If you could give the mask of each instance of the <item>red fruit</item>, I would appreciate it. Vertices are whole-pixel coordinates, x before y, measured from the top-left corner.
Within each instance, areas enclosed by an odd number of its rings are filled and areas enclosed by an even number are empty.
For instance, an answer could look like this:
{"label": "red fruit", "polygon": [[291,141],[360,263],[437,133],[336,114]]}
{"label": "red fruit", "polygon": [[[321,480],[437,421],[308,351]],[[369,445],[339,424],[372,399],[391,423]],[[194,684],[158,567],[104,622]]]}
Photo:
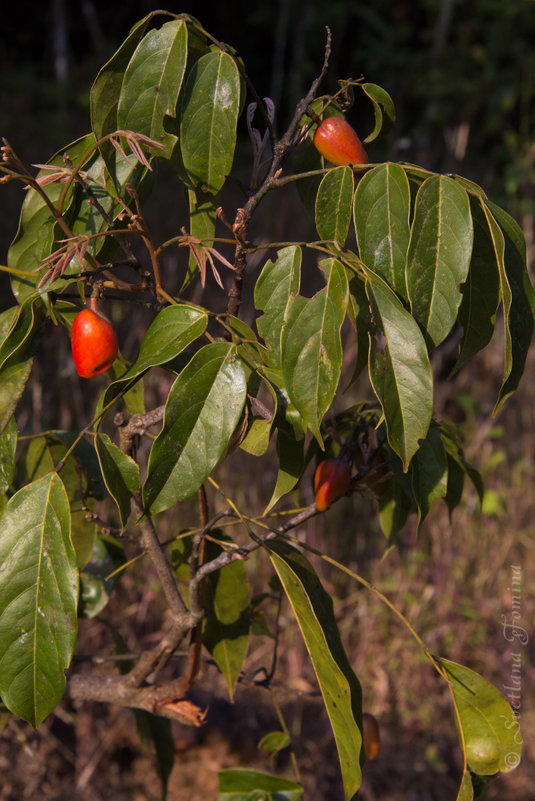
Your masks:
{"label": "red fruit", "polygon": [[367,760],[371,760],[376,759],[380,752],[380,733],[378,721],[371,713],[363,713],[362,717],[363,731],[363,743]]}
{"label": "red fruit", "polygon": [[331,458],[323,461],[317,466],[314,479],[314,485],[316,506],[319,511],[323,511],[329,507],[333,502],[344,495],[348,490],[351,480],[351,468],[349,464],[338,459]]}
{"label": "red fruit", "polygon": [[113,364],[118,352],[118,342],[115,330],[110,321],[101,313],[92,309],[83,309],[74,319],[71,335],[72,350],[74,362],[79,375],[85,378],[92,378],[104,372]]}
{"label": "red fruit", "polygon": [[353,129],[344,119],[336,117],[329,117],[322,121],[315,131],[313,141],[320,154],[329,161],[337,165],[356,164],[368,164],[368,158],[359,138]]}

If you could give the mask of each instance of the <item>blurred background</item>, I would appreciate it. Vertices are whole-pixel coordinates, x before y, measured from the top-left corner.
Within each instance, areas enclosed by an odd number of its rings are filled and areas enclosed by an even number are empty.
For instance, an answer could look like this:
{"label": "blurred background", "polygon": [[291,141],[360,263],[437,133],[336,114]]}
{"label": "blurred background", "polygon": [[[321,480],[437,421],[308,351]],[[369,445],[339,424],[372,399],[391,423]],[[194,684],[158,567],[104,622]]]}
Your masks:
{"label": "blurred background", "polygon": [[[361,77],[385,87],[394,100],[398,120],[389,136],[369,148],[370,161],[410,161],[437,172],[456,172],[478,183],[519,222],[526,237],[529,267],[533,276],[535,193],[535,10],[534,0],[396,0],[330,0],[213,3],[184,1],[162,5],[170,11],[194,14],[209,32],[238,50],[259,93],[276,101],[278,130],[283,131],[297,102],[321,68],[327,24],[333,33],[333,53],[323,91],[336,91],[338,78]],[[400,548],[386,554],[373,497],[346,499],[308,525],[305,539],[375,582],[407,616],[431,649],[484,673],[503,692],[510,686],[513,654],[520,653],[522,665],[521,713],[526,753],[521,768],[489,784],[484,796],[491,801],[535,797],[535,596],[534,511],[535,401],[534,358],[531,352],[520,389],[495,419],[490,415],[499,389],[503,349],[499,325],[494,342],[452,381],[438,382],[437,415],[446,411],[465,427],[469,457],[482,474],[487,490],[481,511],[469,487],[451,522],[444,506],[435,506],[420,533],[412,520],[401,538]],[[331,593],[348,653],[363,685],[365,708],[379,717],[383,734],[383,756],[366,768],[363,801],[444,801],[455,798],[461,764],[448,698],[428,666],[388,610],[354,584],[318,566]],[[115,4],[98,0],[51,0],[3,8],[0,30],[0,131],[26,163],[43,163],[61,147],[89,130],[89,89],[100,67],[108,60],[136,21],[161,5],[144,0]],[[1,801],[18,801],[33,794],[58,801],[69,796],[75,785],[79,799],[159,799],[158,781],[150,756],[139,748],[130,712],[87,705],[75,711],[65,704],[35,733],[15,720],[5,724],[0,736]],[[269,770],[269,760],[255,748],[260,737],[279,725],[265,692],[242,690],[231,708],[212,668],[203,695],[210,708],[209,725],[199,731],[173,729],[178,756],[168,792],[171,801],[199,801],[217,796],[217,770],[232,765],[254,765]],[[291,730],[308,797],[336,801],[342,797],[330,729],[314,696],[315,681],[297,635],[289,609],[281,617],[280,699]],[[29,430],[85,425],[95,400],[73,373],[65,331],[51,329],[20,410],[19,424]],[[157,590],[147,577],[126,581],[121,607],[126,637],[149,636]],[[291,193],[282,204],[268,205],[262,223],[277,240],[300,238],[304,213]],[[166,174],[148,212],[156,241],[177,232],[174,186]],[[21,186],[0,186],[0,264],[5,264],[24,195]],[[504,638],[503,619],[511,615],[513,569],[522,568],[521,616],[530,640],[525,647]],[[265,505],[268,479],[251,457],[248,483],[237,490],[253,509]],[[111,637],[104,623],[89,620],[81,626],[80,647],[110,649]],[[368,107],[359,95],[347,117],[363,139],[373,127]],[[140,334],[113,309],[127,349],[135,353]],[[237,173],[250,170],[244,120],[238,129],[244,161],[235,165]],[[268,664],[271,645],[269,640],[252,650],[251,665]],[[12,303],[8,280],[0,276],[0,310]],[[288,759],[283,752],[274,770],[287,771]],[[301,503],[312,499],[310,486],[301,486]],[[151,387],[155,405],[163,388]]]}

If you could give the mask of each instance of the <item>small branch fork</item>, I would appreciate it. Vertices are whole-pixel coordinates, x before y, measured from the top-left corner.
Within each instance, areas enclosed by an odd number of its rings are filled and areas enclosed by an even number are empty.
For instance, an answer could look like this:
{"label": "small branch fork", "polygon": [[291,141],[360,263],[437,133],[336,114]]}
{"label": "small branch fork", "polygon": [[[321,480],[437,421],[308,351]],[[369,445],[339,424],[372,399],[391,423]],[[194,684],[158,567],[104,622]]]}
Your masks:
{"label": "small branch fork", "polygon": [[[314,504],[288,520],[278,528],[268,531],[245,546],[229,548],[210,561],[206,561],[206,538],[222,519],[237,516],[232,509],[219,512],[209,519],[209,510],[205,491],[202,487],[199,493],[201,528],[194,537],[190,561],[189,610],[185,603],[165,549],[158,536],[151,518],[145,515],[140,493],[132,497],[132,509],[138,521],[142,544],[156,571],[170,614],[170,621],[157,644],[141,654],[132,669],[125,675],[99,675],[73,674],[68,677],[68,693],[73,700],[92,700],[147,710],[155,714],[173,719],[187,725],[200,726],[204,720],[204,712],[184,697],[198,678],[201,656],[201,622],[204,616],[204,584],[208,576],[234,561],[246,559],[267,541],[283,535],[318,513]],[[117,414],[114,421],[119,429],[120,448],[128,455],[135,456],[135,440],[150,428],[163,420],[164,406],[143,415],[134,415],[128,419],[124,412]],[[184,674],[161,683],[155,682],[155,677],[166,665],[189,634],[191,638],[188,662]]]}

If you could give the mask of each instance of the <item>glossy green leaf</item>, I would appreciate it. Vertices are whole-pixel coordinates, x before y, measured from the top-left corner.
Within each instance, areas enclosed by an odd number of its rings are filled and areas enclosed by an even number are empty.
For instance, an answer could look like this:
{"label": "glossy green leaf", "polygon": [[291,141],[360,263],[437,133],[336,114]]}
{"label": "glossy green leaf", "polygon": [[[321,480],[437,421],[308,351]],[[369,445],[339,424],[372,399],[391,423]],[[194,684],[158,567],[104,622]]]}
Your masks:
{"label": "glossy green leaf", "polygon": [[292,430],[288,425],[288,431],[279,426],[277,433],[277,453],[279,464],[275,488],[263,514],[267,514],[283,496],[294,489],[302,475],[305,465],[304,438],[297,439]]}
{"label": "glossy green leaf", "polygon": [[31,353],[33,344],[41,330],[45,319],[44,306],[40,298],[34,298],[26,301],[18,308],[13,316],[9,315],[10,323],[0,344],[0,374],[4,367],[27,358]]}
{"label": "glossy green leaf", "polygon": [[228,343],[212,343],[198,351],[177,378],[168,396],[163,428],[153,444],[149,459],[148,474],[143,490],[144,505],[147,512],[153,514],[168,508],[195,493],[222,457],[240,417],[246,398],[246,378],[243,365],[236,355],[235,347]]}
{"label": "glossy green leaf", "polygon": [[496,413],[506,400],[517,388],[524,369],[528,350],[532,339],[535,308],[535,299],[526,264],[526,246],[523,232],[511,216],[493,203],[489,203],[483,208],[489,222],[489,226],[494,230],[492,219],[499,225],[504,238],[505,246],[503,263],[498,262],[500,277],[500,285],[505,321],[505,344],[504,377],[494,412]]}
{"label": "glossy green leaf", "polygon": [[301,785],[287,779],[256,770],[243,768],[228,768],[219,772],[219,793],[216,801],[300,801],[303,794],[303,789]]}
{"label": "glossy green leaf", "polygon": [[372,102],[374,111],[375,123],[373,131],[365,138],[364,142],[367,143],[371,142],[378,138],[380,134],[384,136],[390,131],[396,119],[395,108],[394,104],[389,94],[382,87],[372,83],[361,83],[360,87]]}
{"label": "glossy green leaf", "polygon": [[280,346],[281,332],[284,320],[288,307],[291,302],[291,295],[298,293],[300,285],[302,251],[298,246],[290,246],[280,250],[276,260],[268,262],[264,267],[255,285],[254,296],[255,307],[265,313],[257,321],[258,332],[265,342],[269,350],[268,356],[270,363],[275,367],[280,367]]}
{"label": "glossy green leaf", "polygon": [[185,20],[175,19],[164,24],[161,28],[150,30],[141,40],[131,58],[125,71],[117,111],[117,128],[124,130],[132,130],[150,137],[164,146],[164,150],[156,152],[169,159],[178,138],[178,124],[175,119],[178,100],[185,74],[188,54],[188,29]]}
{"label": "glossy green leaf", "polygon": [[418,520],[420,524],[428,513],[433,500],[446,497],[448,485],[448,462],[441,436],[440,426],[432,421],[426,437],[422,442],[412,461],[412,492],[418,508]]}
{"label": "glossy green leaf", "polygon": [[357,342],[357,356],[351,381],[352,382],[358,377],[364,368],[368,366],[369,342],[369,337],[370,333],[373,329],[373,324],[371,318],[370,306],[366,292],[366,284],[364,279],[359,275],[352,272],[349,278],[349,293],[348,316],[353,326],[356,330]]}
{"label": "glossy green leaf", "polygon": [[520,761],[522,741],[518,721],[509,703],[496,687],[481,676],[470,669],[452,661],[441,658],[437,660],[447,673],[458,710],[465,744],[467,761],[470,768],[474,773],[482,775],[491,775],[499,771],[507,772],[517,767]]}
{"label": "glossy green leaf", "polygon": [[99,434],[96,438],[95,446],[103,477],[108,491],[114,500],[119,511],[121,525],[124,529],[127,524],[131,509],[131,498],[140,488],[140,480],[139,467],[133,459],[119,449],[106,434]]}
{"label": "glossy green leaf", "polygon": [[89,560],[80,573],[80,597],[79,616],[86,618],[93,618],[100,614],[109,602],[113,589],[121,573],[116,571],[127,561],[122,546],[113,538],[100,535],[96,540]]}
{"label": "glossy green leaf", "polygon": [[407,292],[405,277],[405,269],[410,233],[409,223],[410,205],[410,194],[409,183],[405,172],[398,164],[386,163],[376,167],[362,176],[357,186],[354,197],[353,215],[360,258],[370,268],[380,275],[401,297],[406,298]]}
{"label": "glossy green leaf", "polygon": [[485,347],[490,341],[493,335],[500,298],[500,269],[499,265],[503,265],[504,247],[504,239],[501,231],[490,214],[486,213],[481,201],[472,197],[470,201],[474,230],[474,241],[468,278],[462,289],[462,300],[459,310],[459,320],[464,330],[458,359],[453,372],[457,372],[470,358]]}
{"label": "glossy green leaf", "polygon": [[135,24],[127,37],[109,61],[103,66],[93,84],[90,96],[92,130],[98,139],[117,130],[117,109],[125,71],[132,56],[154,17],[166,12],[157,11],[151,13]]}
{"label": "glossy green leaf", "polygon": [[343,247],[348,235],[351,216],[351,207],[353,191],[353,173],[350,167],[342,166],[328,171],[323,178],[318,189],[315,206],[315,218],[316,226],[319,236],[325,240],[332,240]]}
{"label": "glossy green leaf", "polygon": [[203,627],[203,643],[219,668],[225,680],[231,701],[233,700],[236,684],[248,652],[250,624],[250,591],[245,564],[241,561],[234,561],[217,572],[207,576],[205,609],[206,615]]}
{"label": "glossy green leaf", "polygon": [[465,190],[452,179],[445,176],[435,175],[426,179],[418,191],[417,195],[408,253],[406,282],[412,313],[415,318],[424,328],[433,344],[437,345],[445,339],[454,325],[461,300],[460,285],[467,279],[470,263],[473,238],[473,229],[468,196]]}
{"label": "glossy green leaf", "polygon": [[290,399],[317,440],[321,443],[320,423],[333,400],[340,377],[343,358],[340,330],[345,317],[348,303],[348,283],[345,269],[339,261],[327,258],[320,265],[325,274],[327,284],[310,299],[290,295],[281,336],[281,362],[284,381]]}
{"label": "glossy green leaf", "polygon": [[0,538],[0,694],[5,704],[11,711],[37,728],[62,698],[65,686],[65,670],[70,663],[76,639],[77,624],[76,611],[78,592],[78,578],[75,554],[70,537],[70,512],[68,498],[60,478],[53,472],[21,489],[10,499],[0,519],[2,534]]}
{"label": "glossy green leaf", "polygon": [[218,193],[232,167],[236,137],[236,128],[240,102],[240,79],[238,69],[233,58],[227,53],[218,50],[206,53],[193,66],[187,81],[180,128],[180,146],[183,163],[191,183],[205,192]]}
{"label": "glossy green leaf", "polygon": [[400,457],[406,470],[412,457],[419,447],[419,440],[425,438],[430,424],[433,405],[433,378],[426,347],[418,325],[386,283],[378,276],[370,271],[367,282],[367,290],[377,331],[375,336],[370,336],[369,370],[372,386],[381,404],[386,421],[388,440],[392,448]]}
{"label": "glossy green leaf", "polygon": [[173,360],[204,333],[208,320],[206,312],[197,306],[184,305],[169,306],[162,309],[152,322],[143,339],[137,359],[123,375],[107,387],[100,400],[99,407],[107,406],[121,393],[129,389],[152,367],[163,365]]}
{"label": "glossy green leaf", "polygon": [[298,551],[286,543],[274,540],[266,543],[270,557],[295,614],[316,674],[333,731],[341,767],[345,800],[355,799],[361,780],[361,688],[344,651],[333,610],[331,597],[324,589],[310,562]]}

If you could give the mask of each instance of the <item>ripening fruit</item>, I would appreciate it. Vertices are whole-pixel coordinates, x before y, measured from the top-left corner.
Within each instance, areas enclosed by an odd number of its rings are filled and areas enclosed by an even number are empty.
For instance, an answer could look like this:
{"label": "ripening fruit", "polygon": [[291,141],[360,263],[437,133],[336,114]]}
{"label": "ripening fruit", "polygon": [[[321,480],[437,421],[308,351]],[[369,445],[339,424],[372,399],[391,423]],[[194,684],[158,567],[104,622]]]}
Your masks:
{"label": "ripening fruit", "polygon": [[380,752],[380,733],[378,721],[371,713],[363,713],[362,717],[363,731],[363,742],[366,758],[370,760],[376,759]]}
{"label": "ripening fruit", "polygon": [[351,480],[351,468],[348,463],[334,458],[329,458],[319,463],[315,471],[314,484],[316,506],[319,511],[323,511],[329,507],[333,502],[344,495],[348,490]]}
{"label": "ripening fruit", "polygon": [[368,164],[368,158],[359,138],[353,129],[344,119],[337,117],[329,117],[322,121],[315,131],[313,142],[320,154],[329,161],[337,165],[356,164]]}
{"label": "ripening fruit", "polygon": [[113,364],[118,352],[118,342],[115,330],[111,322],[101,313],[92,309],[85,309],[78,313],[74,320],[71,334],[72,352],[75,365],[79,375],[85,378],[92,378],[106,371]]}

